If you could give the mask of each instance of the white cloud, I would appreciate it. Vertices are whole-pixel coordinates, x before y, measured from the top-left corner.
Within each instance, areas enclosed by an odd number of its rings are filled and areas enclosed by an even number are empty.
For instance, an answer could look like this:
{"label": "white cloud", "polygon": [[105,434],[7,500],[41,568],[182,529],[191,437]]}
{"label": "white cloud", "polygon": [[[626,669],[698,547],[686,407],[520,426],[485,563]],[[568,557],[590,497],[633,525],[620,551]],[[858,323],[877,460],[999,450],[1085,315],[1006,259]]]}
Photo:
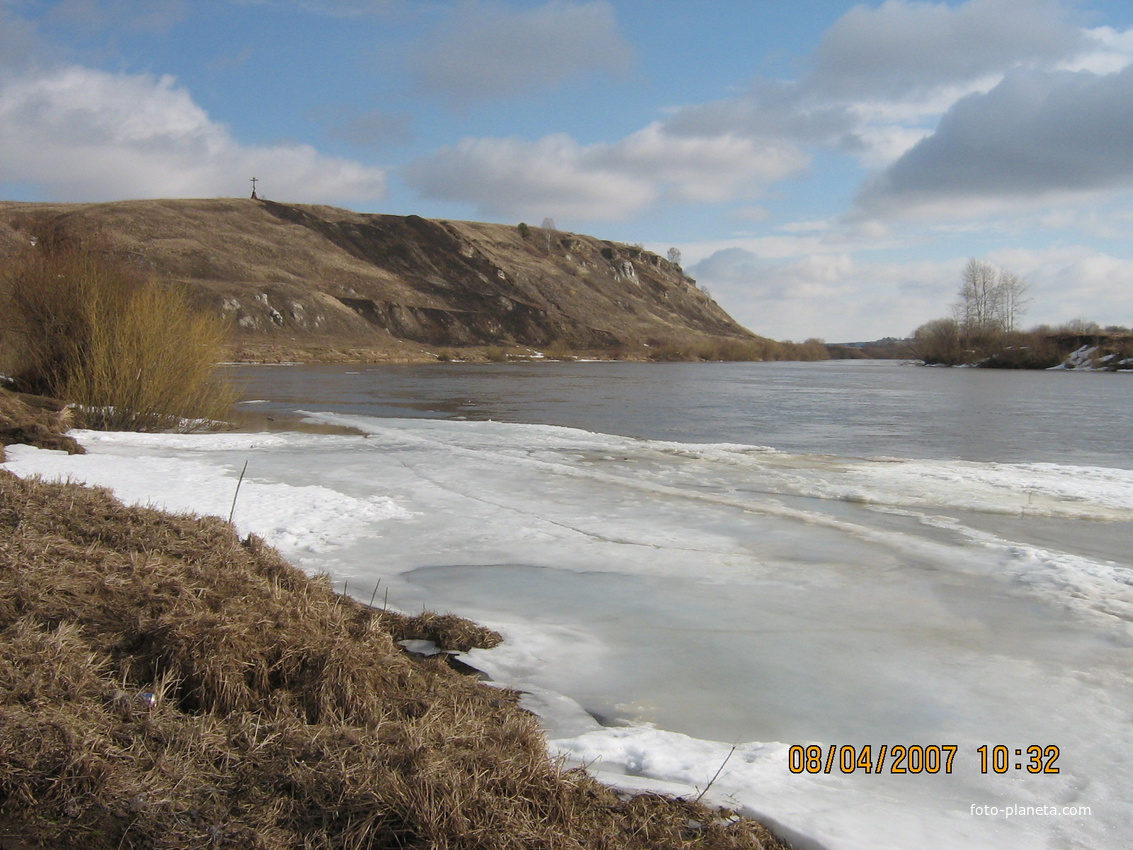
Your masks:
{"label": "white cloud", "polygon": [[517,139],[468,139],[415,162],[406,171],[406,178],[427,197],[473,203],[482,216],[507,218],[541,217],[621,219],[644,208],[656,198],[656,192],[647,180],[601,167],[590,161],[590,152],[565,134],[555,134],[534,142]]}
{"label": "white cloud", "polygon": [[1133,302],[1128,295],[1127,281],[1133,280],[1133,259],[1116,257],[1088,246],[1078,245],[1061,245],[1040,250],[1024,249],[1009,249],[992,253],[988,258],[990,262],[1019,274],[1028,284],[1031,303],[1023,322],[1027,327],[1039,324],[1058,325],[1077,318],[1094,321],[1103,326],[1113,324],[1128,326],[1133,325]]}
{"label": "white cloud", "polygon": [[512,138],[467,139],[412,164],[406,171],[407,180],[428,197],[469,202],[487,216],[519,217],[549,214],[571,219],[620,220],[660,201],[716,202],[755,196],[767,182],[781,179],[805,167],[808,160],[800,149],[731,135],[699,136],[668,134],[662,125],[653,124],[617,142],[581,145],[565,134],[554,134],[533,142]]}
{"label": "white cloud", "polygon": [[715,135],[698,135],[668,132],[662,124],[654,123],[613,145],[593,148],[593,159],[640,176],[659,186],[669,186],[675,199],[696,202],[718,202],[748,196],[753,188],[788,177],[806,167],[809,157],[798,147],[779,140],[761,140],[730,133]]}
{"label": "white cloud", "polygon": [[1133,210],[1122,206],[1092,204],[1084,207],[1065,206],[1039,211],[1034,220],[1033,226],[1045,231],[1072,230],[1082,233],[1085,237],[1109,240],[1121,240],[1127,243],[1133,242]]}
{"label": "white cloud", "polygon": [[1086,35],[1069,21],[1068,6],[1055,0],[972,0],[958,5],[888,0],[877,7],[855,6],[826,32],[815,54],[815,68],[806,86],[832,96],[904,99],[1005,71],[1013,66],[1048,66],[1088,47]]}
{"label": "white cloud", "polygon": [[1090,71],[1097,74],[1109,74],[1120,70],[1133,61],[1133,30],[1118,31],[1110,27],[1102,27],[1086,31],[1092,45],[1083,53],[1070,57],[1056,66],[1057,70]]}
{"label": "white cloud", "polygon": [[748,205],[731,210],[728,215],[732,220],[746,223],[763,222],[768,220],[771,216],[770,212],[765,207],[754,205]]}
{"label": "white cloud", "polygon": [[964,261],[893,263],[863,261],[850,253],[834,252],[770,259],[743,248],[724,248],[688,268],[690,274],[700,282],[730,314],[751,330],[771,338],[800,340],[814,335],[831,342],[862,341],[890,336],[904,336],[929,319],[946,314]]}
{"label": "white cloud", "polygon": [[793,82],[757,80],[745,91],[735,96],[702,104],[689,105],[675,110],[665,124],[671,134],[705,135],[735,134],[749,138],[766,140],[775,139],[784,144],[824,144],[840,138],[853,129],[858,119],[845,101],[807,96],[799,84]]}
{"label": "white cloud", "polygon": [[297,201],[366,201],[380,198],[386,189],[383,171],[347,160],[324,157],[308,145],[245,146],[237,142],[225,127],[213,121],[170,76],[115,74],[74,66],[8,78],[0,86],[0,170],[40,189],[47,196],[67,200],[106,200],[127,197],[192,197],[243,194],[249,176],[259,176],[267,193]]}
{"label": "white cloud", "polygon": [[815,220],[811,221],[803,221],[787,223],[777,228],[780,232],[805,234],[806,233],[824,233],[829,231],[831,227],[831,222],[827,220]]}
{"label": "white cloud", "polygon": [[[1071,7],[1058,0],[971,0],[956,5],[888,0],[877,7],[855,6],[826,32],[808,71],[798,81],[758,80],[734,97],[672,109],[668,116],[622,138],[583,146],[562,133],[537,140],[471,138],[416,161],[407,171],[409,181],[429,198],[470,202],[485,216],[529,216],[542,212],[590,220],[619,219],[664,203],[710,204],[761,199],[770,185],[805,172],[815,152],[825,149],[853,155],[864,168],[887,169],[859,196],[864,212],[846,223],[913,209],[923,218],[946,217],[950,211],[983,216],[1015,207],[1025,190],[1020,181],[1077,191],[1133,167],[1122,147],[1126,109],[1117,107],[1125,91],[1096,95],[1106,106],[1090,113],[1088,99],[1059,98],[1057,87],[1048,86],[1049,108],[1036,98],[1028,117],[1026,97],[1004,97],[1023,80],[1056,81],[1059,68],[1117,66],[1133,57],[1133,36],[1106,29],[1085,30],[1074,24]],[[470,5],[467,31],[444,43],[454,65],[444,74],[489,92],[506,93],[513,82],[477,80],[478,71],[462,68],[469,57],[490,55],[481,39],[496,38],[510,28],[533,28],[534,15],[596,14],[597,4],[552,3],[529,13],[512,12],[473,26],[474,17],[493,7]],[[1100,130],[1081,147],[1059,128],[1074,122]],[[538,85],[541,73],[557,75],[558,48],[547,47],[544,70],[527,75]],[[979,122],[963,120],[980,101],[989,104]],[[482,74],[497,75],[500,65],[484,58]],[[573,39],[570,26],[556,36]]]}
{"label": "white cloud", "polygon": [[3,0],[0,0],[0,78],[14,74],[34,65],[37,55],[42,49],[32,25],[23,19],[7,13]]}
{"label": "white cloud", "polygon": [[1133,115],[1127,107],[1133,100],[1133,65],[1104,76],[1086,72],[1050,71],[1017,71],[1010,74],[990,93],[965,97],[944,115],[937,130],[912,148],[863,189],[858,202],[867,212],[883,215],[905,214],[918,208],[935,216],[952,212],[965,217],[982,208],[984,212],[1049,201],[1053,196],[1128,191],[1133,185],[1133,159],[1130,155],[1130,141],[1133,137]]}
{"label": "white cloud", "polygon": [[385,12],[399,5],[401,0],[228,0],[237,5],[269,5],[287,9],[296,9],[309,13],[344,18],[360,17]]}
{"label": "white cloud", "polygon": [[612,5],[601,0],[580,3],[552,0],[544,5],[530,10],[513,9],[493,2],[470,2],[460,7],[422,46],[414,65],[422,89],[460,104],[558,86],[570,78],[601,72],[623,72],[633,64],[634,49],[619,31]]}
{"label": "white cloud", "polygon": [[929,134],[941,115],[967,95],[991,92],[1010,72],[1021,69],[1107,68],[1112,72],[1133,60],[1133,36],[1108,29],[1084,30],[1074,24],[1072,7],[1058,0],[972,0],[957,4],[888,0],[875,7],[860,5],[852,8],[827,30],[812,56],[809,70],[796,81],[758,80],[737,96],[678,109],[666,124],[669,131],[737,135],[792,146],[826,148],[856,155],[865,167],[876,168],[891,164]]}
{"label": "white cloud", "polygon": [[863,227],[848,227],[841,221],[813,220],[783,223],[770,232],[753,235],[739,233],[712,240],[704,240],[681,244],[687,263],[700,263],[718,252],[737,248],[766,262],[789,261],[814,255],[853,254],[864,251],[879,251],[905,246],[905,240],[894,235],[890,228],[874,226],[874,221]]}

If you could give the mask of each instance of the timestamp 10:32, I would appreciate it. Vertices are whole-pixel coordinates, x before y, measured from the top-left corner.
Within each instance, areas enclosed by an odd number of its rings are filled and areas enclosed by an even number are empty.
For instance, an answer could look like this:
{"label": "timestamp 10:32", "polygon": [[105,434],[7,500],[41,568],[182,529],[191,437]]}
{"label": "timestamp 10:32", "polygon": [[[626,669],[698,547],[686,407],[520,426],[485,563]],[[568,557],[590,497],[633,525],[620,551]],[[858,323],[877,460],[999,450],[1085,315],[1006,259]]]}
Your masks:
{"label": "timestamp 10:32", "polygon": [[[860,746],[831,744],[827,747],[812,745],[791,745],[788,752],[788,766],[791,773],[828,774],[836,771],[847,775],[856,772],[902,774],[951,774],[959,746],[950,744],[936,745],[864,745]],[[1059,746],[1052,745],[1033,745],[1015,748],[1004,745],[985,745],[976,748],[981,773],[1005,774],[1013,770],[1036,774],[1058,774],[1057,760],[1060,754]]]}

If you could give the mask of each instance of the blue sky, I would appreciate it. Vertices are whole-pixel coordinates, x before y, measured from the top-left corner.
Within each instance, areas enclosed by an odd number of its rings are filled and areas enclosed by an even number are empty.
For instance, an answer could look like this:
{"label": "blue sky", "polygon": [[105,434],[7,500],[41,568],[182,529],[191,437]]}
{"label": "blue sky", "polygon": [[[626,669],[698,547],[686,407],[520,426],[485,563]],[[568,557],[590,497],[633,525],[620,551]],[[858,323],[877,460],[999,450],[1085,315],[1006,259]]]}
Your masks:
{"label": "blue sky", "polygon": [[333,204],[361,211],[534,224],[551,216],[559,229],[682,252],[684,268],[744,325],[776,339],[860,340],[903,335],[950,310],[966,259],[977,257],[1023,276],[1031,290],[1023,325],[1081,320],[1133,325],[1133,3],[1089,0],[969,0],[962,2],[531,0],[0,0],[0,199],[102,201],[130,198],[244,196],[256,175],[261,194],[274,200]]}

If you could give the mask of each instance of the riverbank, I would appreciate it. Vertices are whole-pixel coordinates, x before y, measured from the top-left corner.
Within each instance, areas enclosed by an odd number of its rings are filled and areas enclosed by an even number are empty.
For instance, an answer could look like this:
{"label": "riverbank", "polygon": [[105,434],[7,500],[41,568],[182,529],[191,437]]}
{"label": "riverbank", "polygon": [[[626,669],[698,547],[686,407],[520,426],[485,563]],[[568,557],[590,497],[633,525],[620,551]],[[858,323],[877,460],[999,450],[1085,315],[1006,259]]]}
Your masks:
{"label": "riverbank", "polygon": [[575,361],[666,362],[723,362],[812,361],[831,359],[831,352],[823,343],[813,340],[802,343],[722,338],[684,343],[663,343],[628,345],[605,348],[579,348],[556,343],[540,348],[517,345],[489,345],[449,347],[430,347],[399,341],[384,347],[357,345],[331,340],[321,343],[283,343],[245,339],[230,345],[229,360],[242,364],[343,363],[391,364],[452,363],[498,363],[549,360]]}
{"label": "riverbank", "polygon": [[907,345],[907,355],[924,364],[938,366],[961,366],[1013,370],[1133,371],[1133,335],[1126,330],[1103,331],[1053,331],[1039,329],[1027,332],[994,333],[983,336],[964,337],[954,320],[940,320],[921,327]]}
{"label": "riverbank", "polygon": [[549,756],[537,720],[517,705],[517,695],[455,672],[444,653],[428,657],[408,653],[400,642],[425,639],[449,651],[493,646],[499,636],[451,615],[410,617],[366,605],[333,591],[327,578],[310,578],[253,535],[242,537],[224,520],[125,506],[104,489],[19,478],[0,468],[0,838],[4,846],[115,848],[255,847],[556,848],[785,848],[762,826],[671,796],[618,794],[579,770],[565,770]]}

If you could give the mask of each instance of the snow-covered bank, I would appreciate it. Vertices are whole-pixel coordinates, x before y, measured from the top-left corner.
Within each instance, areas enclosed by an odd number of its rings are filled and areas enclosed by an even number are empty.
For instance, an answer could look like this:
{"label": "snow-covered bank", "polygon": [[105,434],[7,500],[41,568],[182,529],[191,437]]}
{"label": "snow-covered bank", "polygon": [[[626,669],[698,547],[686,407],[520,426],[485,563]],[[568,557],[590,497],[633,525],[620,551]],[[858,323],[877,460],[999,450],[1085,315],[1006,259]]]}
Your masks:
{"label": "snow-covered bank", "polygon": [[1051,371],[1062,370],[1089,371],[1106,371],[1133,372],[1133,357],[1124,357],[1118,352],[1101,353],[1098,345],[1082,345],[1065,358],[1063,362],[1056,366],[1050,368]]}
{"label": "snow-covered bank", "polygon": [[[503,631],[508,644],[470,657],[498,680],[530,691],[556,749],[617,783],[699,793],[764,817],[828,847],[1118,847],[1133,828],[1130,653],[1133,606],[1128,532],[1133,518],[1133,471],[1090,467],[855,459],[782,453],[756,447],[650,442],[546,426],[319,416],[364,430],[365,436],[306,434],[151,435],[82,433],[84,457],[12,447],[8,469],[104,484],[129,501],[228,515],[241,467],[249,462],[234,514],[242,530],[260,533],[306,569],[327,571],[366,599],[380,580],[392,606],[453,610]],[[852,745],[958,746],[950,772],[789,771],[791,744]],[[1013,751],[1058,745],[1057,774],[1030,774]],[[982,771],[978,746],[1007,746],[1011,763],[1003,774]],[[1011,805],[1058,808],[1059,815],[1006,816]]]}

